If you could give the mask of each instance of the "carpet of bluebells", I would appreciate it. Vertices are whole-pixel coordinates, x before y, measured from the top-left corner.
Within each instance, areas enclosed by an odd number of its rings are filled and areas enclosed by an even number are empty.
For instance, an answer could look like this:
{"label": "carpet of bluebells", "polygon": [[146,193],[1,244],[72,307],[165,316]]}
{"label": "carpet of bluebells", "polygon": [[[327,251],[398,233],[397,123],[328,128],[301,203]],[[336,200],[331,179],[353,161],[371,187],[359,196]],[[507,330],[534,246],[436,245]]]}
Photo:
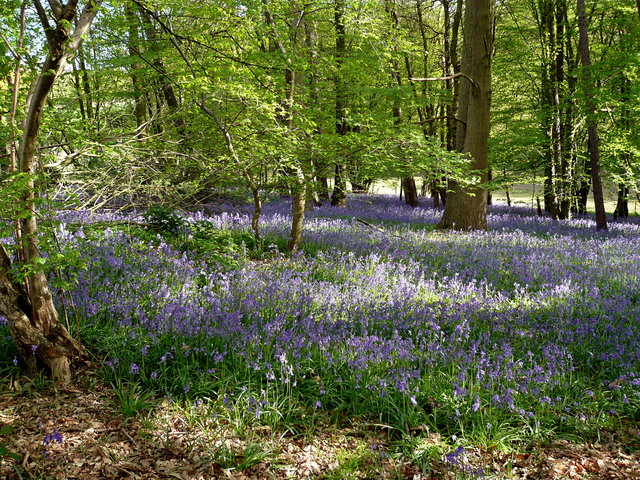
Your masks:
{"label": "carpet of bluebells", "polygon": [[[324,414],[338,421],[356,416],[403,431],[421,426],[449,435],[470,436],[489,443],[510,428],[522,438],[534,439],[553,434],[579,435],[596,426],[640,417],[640,223],[634,220],[612,223],[608,233],[598,233],[589,217],[556,223],[523,207],[490,206],[488,232],[441,232],[433,229],[441,214],[426,201],[414,210],[391,196],[356,196],[346,208],[319,207],[307,216],[303,250],[292,257],[281,252],[290,225],[290,203],[279,198],[265,206],[261,224],[266,240],[260,255],[252,254],[253,245],[237,244],[226,263],[182,247],[204,230],[249,236],[250,212],[184,213],[177,232],[138,236],[122,223],[141,219],[134,214],[62,213],[58,237],[64,249],[77,251],[84,263],[73,268],[70,296],[81,319],[83,340],[98,354],[106,377],[136,384],[168,398],[211,403],[248,421],[281,425]],[[112,221],[113,226],[96,230],[93,225]]]}

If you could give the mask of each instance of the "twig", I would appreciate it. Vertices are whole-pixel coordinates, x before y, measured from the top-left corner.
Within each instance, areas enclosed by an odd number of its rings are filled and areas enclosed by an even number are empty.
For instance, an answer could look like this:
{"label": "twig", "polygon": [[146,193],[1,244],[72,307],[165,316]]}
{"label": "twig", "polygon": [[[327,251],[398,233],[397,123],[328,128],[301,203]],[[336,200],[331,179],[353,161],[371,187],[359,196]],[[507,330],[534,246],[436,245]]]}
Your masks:
{"label": "twig", "polygon": [[354,217],[356,221],[370,228],[378,231],[385,234],[389,234],[396,237],[401,238],[402,238],[402,236],[394,233],[390,233],[384,229],[375,225],[372,224],[360,218],[356,217]]}

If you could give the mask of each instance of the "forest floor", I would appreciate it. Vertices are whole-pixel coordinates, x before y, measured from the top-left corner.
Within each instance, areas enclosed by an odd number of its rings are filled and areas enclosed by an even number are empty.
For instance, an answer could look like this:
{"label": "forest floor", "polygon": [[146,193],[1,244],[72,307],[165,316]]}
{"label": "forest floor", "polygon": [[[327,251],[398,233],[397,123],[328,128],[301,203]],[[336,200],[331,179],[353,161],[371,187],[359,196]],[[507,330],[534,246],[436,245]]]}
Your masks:
{"label": "forest floor", "polygon": [[[326,479],[351,478],[409,479],[418,480],[472,478],[499,479],[598,479],[625,480],[640,479],[639,425],[630,425],[622,431],[602,431],[600,442],[591,444],[562,441],[539,447],[536,451],[503,453],[496,450],[469,449],[465,453],[464,465],[457,469],[444,461],[435,463],[425,471],[406,458],[383,455],[389,440],[384,434],[356,421],[347,427],[320,425],[311,437],[291,436],[265,430],[262,436],[269,455],[245,469],[225,468],[209,460],[202,440],[208,434],[183,416],[179,410],[164,402],[133,419],[126,419],[119,415],[113,390],[99,382],[93,372],[85,371],[79,375],[80,380],[68,388],[56,388],[41,378],[17,377],[1,380],[0,392],[0,478],[5,479]],[[370,451],[372,443],[380,446],[377,455]],[[481,467],[484,473],[464,473]],[[241,439],[227,438],[227,442],[241,442]]]}

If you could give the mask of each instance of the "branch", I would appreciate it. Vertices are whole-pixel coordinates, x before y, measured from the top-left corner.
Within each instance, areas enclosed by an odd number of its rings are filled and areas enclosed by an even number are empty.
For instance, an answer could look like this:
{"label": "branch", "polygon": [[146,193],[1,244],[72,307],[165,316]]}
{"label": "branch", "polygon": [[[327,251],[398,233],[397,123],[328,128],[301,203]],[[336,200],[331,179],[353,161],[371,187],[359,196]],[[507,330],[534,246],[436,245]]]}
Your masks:
{"label": "branch", "polygon": [[382,228],[372,224],[360,218],[356,217],[354,217],[355,220],[360,223],[370,228],[378,231],[385,234],[389,234],[396,237],[401,238],[402,238],[399,234],[387,232],[386,230]]}
{"label": "branch", "polygon": [[44,8],[39,0],[33,0],[34,5],[36,9],[38,16],[45,30],[45,33],[48,39],[52,33],[51,32],[51,26],[48,19],[47,14]]}
{"label": "branch", "polygon": [[48,2],[54,15],[54,18],[58,19],[62,16],[63,8],[61,4],[58,0],[48,0]]}
{"label": "branch", "polygon": [[0,36],[16,60],[21,60],[22,58],[19,54],[12,46],[3,34],[0,31]]}
{"label": "branch", "polygon": [[423,121],[418,122],[414,122],[414,124],[419,125],[423,125],[427,123],[432,123],[435,121],[445,119],[451,119],[455,121],[459,122],[465,125],[465,127],[468,123],[458,117],[454,117],[445,115],[443,116],[438,116],[429,118]]}
{"label": "branch", "polygon": [[71,40],[68,46],[68,51],[75,53],[84,37],[88,32],[94,19],[97,14],[103,0],[89,0],[83,10],[78,19],[77,25],[73,32]]}
{"label": "branch", "polygon": [[410,78],[411,81],[429,82],[432,81],[446,81],[461,77],[465,78],[472,84],[474,88],[478,88],[477,83],[468,75],[464,73],[460,72],[449,76],[442,77],[420,78]]}

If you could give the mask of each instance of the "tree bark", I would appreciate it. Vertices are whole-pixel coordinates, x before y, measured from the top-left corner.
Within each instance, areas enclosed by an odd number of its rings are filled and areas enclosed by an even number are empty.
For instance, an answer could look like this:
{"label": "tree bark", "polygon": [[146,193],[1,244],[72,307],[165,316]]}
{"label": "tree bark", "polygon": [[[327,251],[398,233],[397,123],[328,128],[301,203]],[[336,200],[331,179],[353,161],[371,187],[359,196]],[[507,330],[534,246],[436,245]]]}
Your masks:
{"label": "tree bark", "polygon": [[579,41],[583,71],[583,79],[585,87],[587,114],[588,136],[588,146],[590,161],[593,193],[596,213],[596,228],[599,232],[608,230],[600,172],[600,163],[599,140],[597,129],[596,107],[593,98],[595,90],[591,73],[591,66],[585,0],[577,0],[577,8],[579,23]]}
{"label": "tree bark", "polygon": [[[144,95],[142,91],[142,80],[139,73],[141,66],[138,62],[134,62],[131,66],[130,72],[134,98],[134,115],[136,120],[137,132],[137,136],[141,136],[147,120],[146,112],[147,110]],[[139,47],[139,40],[138,17],[135,10],[127,2],[125,5],[125,12],[128,22],[128,36],[127,43],[128,53],[132,58],[138,56],[140,52]]]}
{"label": "tree bark", "polygon": [[[160,107],[162,100],[167,105],[172,117],[174,127],[180,136],[184,139],[185,135],[185,120],[178,114],[179,104],[173,85],[167,74],[163,59],[158,53],[153,60],[154,69],[159,73],[157,80],[160,90],[156,94],[156,99],[158,102],[158,111],[160,111]],[[152,19],[153,12],[149,10],[141,4],[137,2],[143,23],[146,35],[150,41],[157,43],[158,39],[158,33]]]}
{"label": "tree bark", "polygon": [[613,215],[614,220],[617,220],[619,218],[627,218],[629,215],[628,203],[629,189],[625,184],[619,184],[618,187],[617,203]]}
{"label": "tree bark", "polygon": [[[270,6],[269,0],[262,0],[264,7],[264,15],[274,41],[286,64],[285,73],[285,96],[282,107],[282,120],[289,133],[293,135],[294,121],[294,113],[293,109],[295,101],[296,77],[293,62],[278,33]],[[306,180],[301,165],[296,163],[293,174],[294,183],[293,188],[292,223],[288,243],[288,249],[293,252],[298,250],[301,243],[305,213],[306,193]],[[292,16],[302,15],[292,2]]]}
{"label": "tree bark", "polygon": [[402,185],[404,190],[405,202],[412,207],[415,208],[419,206],[417,186],[416,185],[415,179],[412,175],[411,177],[406,177],[402,179]]}
{"label": "tree bark", "polygon": [[[39,75],[32,88],[18,158],[19,170],[30,177],[24,197],[24,208],[29,214],[21,223],[22,243],[21,247],[25,263],[30,265],[31,271],[27,280],[28,290],[16,284],[10,274],[10,259],[3,247],[0,252],[0,287],[3,293],[0,311],[7,318],[18,349],[30,368],[35,368],[37,362],[28,355],[34,355],[49,368],[53,380],[59,383],[67,383],[71,380],[70,359],[83,354],[83,349],[70,335],[60,322],[46,278],[41,268],[41,256],[38,243],[37,206],[35,180],[35,155],[42,114],[52,87],[66,66],[69,55],[77,51],[83,38],[88,32],[101,2],[91,1],[86,4],[73,31],[69,31],[76,17],[78,0],[70,1],[63,5],[57,4],[51,13],[46,11],[39,0],[34,0],[34,5],[46,35],[48,51]],[[50,24],[50,18],[54,19],[55,25]]]}
{"label": "tree bark", "polygon": [[[334,80],[335,90],[335,108],[336,134],[342,136],[346,134],[348,126],[345,91],[346,87],[342,78],[342,74],[341,70],[346,52],[346,31],[344,19],[345,0],[335,0],[334,7],[334,27],[336,35],[336,69],[337,73]],[[346,175],[347,171],[344,161],[335,164],[335,178],[331,201],[331,206],[346,207],[346,194],[347,190],[346,181]]]}
{"label": "tree bark", "polygon": [[[464,42],[461,73],[473,79],[473,83],[465,79],[461,84],[459,106],[459,116],[461,120],[457,125],[456,142],[458,151],[469,155],[472,159],[470,168],[482,181],[486,180],[488,163],[487,154],[490,120],[492,37],[492,16],[490,0],[467,0],[464,18]],[[464,188],[455,181],[450,180],[444,214],[437,227],[443,229],[469,230],[486,229],[486,191],[480,186]]]}

